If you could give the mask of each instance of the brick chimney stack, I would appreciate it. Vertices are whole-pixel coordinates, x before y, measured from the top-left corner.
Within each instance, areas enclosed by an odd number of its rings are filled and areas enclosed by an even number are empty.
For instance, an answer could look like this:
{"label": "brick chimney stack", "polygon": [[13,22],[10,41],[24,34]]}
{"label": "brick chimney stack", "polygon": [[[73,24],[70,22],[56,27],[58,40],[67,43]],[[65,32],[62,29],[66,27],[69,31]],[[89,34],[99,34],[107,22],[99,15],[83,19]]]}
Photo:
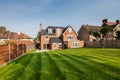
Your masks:
{"label": "brick chimney stack", "polygon": [[120,24],[120,20],[116,20],[116,23],[119,24]]}
{"label": "brick chimney stack", "polygon": [[108,19],[103,19],[103,23],[107,23],[108,21]]}
{"label": "brick chimney stack", "polygon": [[40,23],[40,32],[42,32],[42,23]]}

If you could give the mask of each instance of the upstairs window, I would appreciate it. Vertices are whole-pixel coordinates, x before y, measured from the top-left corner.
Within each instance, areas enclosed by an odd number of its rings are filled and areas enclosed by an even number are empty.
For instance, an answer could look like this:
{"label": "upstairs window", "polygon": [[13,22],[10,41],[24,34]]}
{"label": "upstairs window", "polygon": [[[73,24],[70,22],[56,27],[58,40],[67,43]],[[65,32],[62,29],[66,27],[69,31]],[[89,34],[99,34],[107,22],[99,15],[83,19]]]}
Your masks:
{"label": "upstairs window", "polygon": [[45,40],[48,40],[48,35],[46,35],[45,38]]}
{"label": "upstairs window", "polygon": [[52,28],[48,28],[48,33],[52,34],[50,33],[52,33]]}
{"label": "upstairs window", "polygon": [[73,38],[72,34],[71,36],[70,34],[67,38],[68,40],[72,40]]}
{"label": "upstairs window", "polygon": [[110,34],[112,34],[112,32],[107,33]]}

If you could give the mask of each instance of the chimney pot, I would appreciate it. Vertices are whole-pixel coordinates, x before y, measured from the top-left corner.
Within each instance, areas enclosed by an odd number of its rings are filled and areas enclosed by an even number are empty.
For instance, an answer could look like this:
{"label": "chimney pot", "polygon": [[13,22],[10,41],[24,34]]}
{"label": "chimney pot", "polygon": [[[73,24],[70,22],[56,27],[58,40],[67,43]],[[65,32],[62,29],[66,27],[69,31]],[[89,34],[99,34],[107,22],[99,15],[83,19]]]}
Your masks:
{"label": "chimney pot", "polygon": [[107,17],[106,19],[103,19],[103,23],[107,23],[108,21]]}
{"label": "chimney pot", "polygon": [[120,24],[120,20],[116,20],[116,23],[119,24]]}

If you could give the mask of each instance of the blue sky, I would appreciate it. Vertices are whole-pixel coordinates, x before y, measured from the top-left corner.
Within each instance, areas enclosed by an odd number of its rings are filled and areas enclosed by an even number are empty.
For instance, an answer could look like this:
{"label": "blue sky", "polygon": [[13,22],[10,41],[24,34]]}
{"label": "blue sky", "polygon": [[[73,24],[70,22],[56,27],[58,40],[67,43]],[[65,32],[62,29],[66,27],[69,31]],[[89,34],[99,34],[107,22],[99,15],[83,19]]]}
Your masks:
{"label": "blue sky", "polygon": [[72,25],[73,27],[76,31],[77,32],[83,23],[84,24],[101,25],[104,18],[108,18],[109,21],[115,21],[116,19],[120,19],[120,0],[0,0],[0,25],[6,26],[7,29],[14,32],[23,32],[33,37],[34,38],[39,30],[39,24],[41,23],[43,24],[43,28],[45,28],[50,25],[51,26],[61,26],[65,27],[68,25]]}

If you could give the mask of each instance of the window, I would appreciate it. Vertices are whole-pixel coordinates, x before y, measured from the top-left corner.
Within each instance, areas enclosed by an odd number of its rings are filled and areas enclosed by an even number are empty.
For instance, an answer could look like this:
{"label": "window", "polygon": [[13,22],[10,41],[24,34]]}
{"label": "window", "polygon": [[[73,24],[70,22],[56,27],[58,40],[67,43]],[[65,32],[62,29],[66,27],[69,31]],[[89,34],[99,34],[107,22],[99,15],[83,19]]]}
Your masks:
{"label": "window", "polygon": [[54,43],[54,47],[56,47],[56,43]]}
{"label": "window", "polygon": [[112,32],[107,33],[110,34],[112,34]]}
{"label": "window", "polygon": [[112,38],[107,38],[107,40],[112,40]]}
{"label": "window", "polygon": [[72,32],[72,30],[73,29],[69,28],[69,32]]}
{"label": "window", "polygon": [[60,43],[57,45],[60,47],[62,47],[62,44]]}
{"label": "window", "polygon": [[73,47],[80,47],[80,43],[78,42],[74,42],[73,45]]}
{"label": "window", "polygon": [[67,38],[68,40],[72,40],[73,38],[72,34],[71,36],[70,34]]}
{"label": "window", "polygon": [[52,33],[52,28],[48,28],[48,33]]}
{"label": "window", "polygon": [[48,35],[46,35],[45,38],[46,41],[48,39]]}

